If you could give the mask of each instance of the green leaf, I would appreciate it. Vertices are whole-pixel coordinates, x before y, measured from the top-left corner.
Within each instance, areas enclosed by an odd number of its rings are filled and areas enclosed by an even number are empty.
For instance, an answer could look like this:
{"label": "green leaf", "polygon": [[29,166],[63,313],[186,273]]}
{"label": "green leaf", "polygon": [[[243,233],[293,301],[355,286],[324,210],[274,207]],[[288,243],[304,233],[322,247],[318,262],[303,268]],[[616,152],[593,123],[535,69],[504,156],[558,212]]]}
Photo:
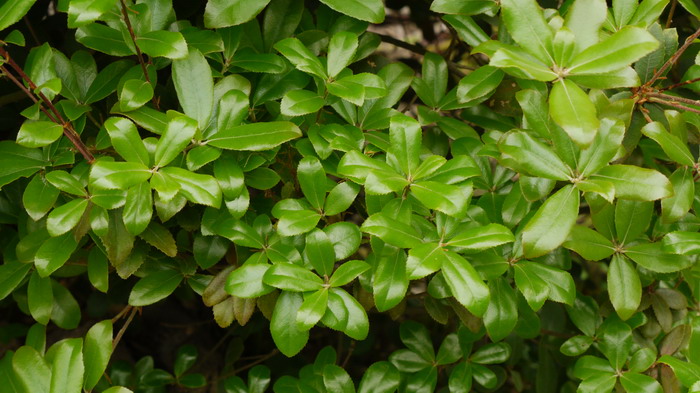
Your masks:
{"label": "green leaf", "polygon": [[[503,78],[504,74],[501,70],[492,66],[487,65],[480,67],[460,80],[457,91],[457,98],[460,103],[466,103],[470,105],[475,105],[484,101],[493,93],[500,84]],[[489,0],[483,3],[491,3]],[[436,5],[434,1],[433,6]]]}
{"label": "green leaf", "polygon": [[293,90],[286,93],[282,99],[280,109],[281,113],[287,116],[299,116],[317,112],[325,105],[325,100],[317,94],[311,91],[300,89],[302,90]]}
{"label": "green leaf", "polygon": [[659,144],[665,153],[674,161],[682,165],[693,167],[695,161],[686,144],[681,141],[676,135],[670,134],[660,122],[653,122],[645,125],[641,130],[643,134],[652,139]]}
{"label": "green leaf", "polygon": [[112,344],[113,334],[113,326],[111,320],[103,320],[93,325],[88,331],[85,337],[85,343],[83,349],[83,353],[85,365],[85,373],[84,377],[83,388],[89,390],[93,389],[106,369],[113,350]]}
{"label": "green leaf", "polygon": [[315,228],[321,217],[319,213],[309,210],[299,210],[295,211],[286,211],[281,215],[277,225],[278,233],[282,236],[294,236],[308,232]]}
{"label": "green leaf", "polygon": [[324,230],[332,244],[335,257],[334,260],[338,261],[348,258],[357,252],[361,244],[362,236],[359,228],[356,224],[349,222],[338,222],[325,227]]}
{"label": "green leaf", "polygon": [[6,297],[22,282],[33,265],[16,261],[14,262],[6,260],[0,267],[0,301]]}
{"label": "green leaf", "polygon": [[328,75],[332,78],[336,77],[340,72],[351,63],[359,45],[357,35],[354,33],[346,31],[341,31],[334,34],[331,38],[328,47],[328,54],[327,69]]}
{"label": "green leaf", "polygon": [[343,368],[332,364],[326,364],[323,369],[323,383],[328,392],[347,393],[355,393],[355,388],[351,378]]}
{"label": "green leaf", "polygon": [[422,278],[439,270],[446,256],[442,245],[437,243],[425,243],[413,247],[409,252],[407,263],[407,270],[410,280]]}
{"label": "green leaf", "polygon": [[3,30],[19,21],[29,10],[36,0],[18,0],[20,1],[5,2],[0,7],[0,30]]}
{"label": "green leaf", "polygon": [[191,345],[184,345],[178,349],[173,367],[173,371],[176,378],[179,378],[193,366],[197,360],[198,354],[197,348]]}
{"label": "green leaf", "polygon": [[643,243],[631,246],[625,247],[625,254],[636,263],[649,270],[661,273],[670,273],[680,271],[692,265],[693,262],[692,258],[667,253],[660,242],[658,243]]}
{"label": "green leaf", "polygon": [[276,302],[270,323],[270,330],[273,340],[278,348],[285,356],[290,357],[294,356],[304,348],[309,338],[309,330],[298,330],[296,322],[297,314],[303,302],[302,295],[297,293],[282,291]]}
{"label": "green leaf", "polygon": [[522,266],[538,276],[549,285],[549,298],[554,301],[569,305],[573,304],[576,297],[576,290],[573,277],[570,273],[545,264],[527,261],[522,261],[518,263],[525,266]]}
{"label": "green leaf", "polygon": [[392,393],[398,388],[400,381],[400,373],[392,363],[385,361],[382,361],[374,363],[365,371],[359,384],[358,393]]}
{"label": "green leaf", "polygon": [[136,37],[136,43],[143,52],[152,57],[165,57],[171,59],[182,59],[188,56],[187,42],[181,33],[172,31],[159,30],[157,31],[151,31]]}
{"label": "green leaf", "polygon": [[67,233],[57,237],[52,237],[43,242],[37,251],[34,260],[35,267],[41,277],[47,277],[66,263],[77,246],[77,242],[72,233]]}
{"label": "green leaf", "polygon": [[653,212],[653,202],[647,202],[632,201],[622,200],[618,200],[615,209],[615,229],[618,241],[622,244],[626,244],[638,239],[647,229],[650,223]]}
{"label": "green leaf", "polygon": [[[558,75],[544,64],[526,52],[519,48],[510,46],[503,46],[494,53],[489,64],[496,67],[504,69],[504,72],[519,78],[548,82],[557,79]],[[484,45],[488,44],[490,42],[485,42]]]}
{"label": "green leaf", "polygon": [[560,352],[567,356],[579,356],[586,352],[590,347],[593,343],[593,338],[588,336],[579,335],[571,338],[567,340],[562,344],[560,348]]}
{"label": "green leaf", "polygon": [[573,34],[576,46],[579,51],[587,48],[599,41],[599,31],[607,16],[607,6],[605,1],[597,0],[580,0],[572,4],[566,14],[566,26]]}
{"label": "green leaf", "polygon": [[49,321],[51,316],[53,305],[53,295],[51,279],[47,277],[42,278],[36,271],[31,274],[27,290],[27,304],[32,318],[42,325],[46,325]]}
{"label": "green leaf", "polygon": [[151,187],[148,183],[144,182],[131,187],[127,192],[126,200],[123,212],[123,218],[125,226],[128,232],[134,236],[142,233],[150,223],[153,212],[153,203]]}
{"label": "green leaf", "polygon": [[668,355],[664,355],[659,358],[657,362],[665,364],[672,368],[676,376],[683,386],[689,387],[700,380],[700,365],[690,363]]}
{"label": "green leaf", "polygon": [[406,248],[410,248],[422,243],[422,239],[416,230],[411,226],[397,220],[392,219],[381,213],[377,213],[370,216],[365,220],[360,229],[365,232],[378,237],[388,243],[398,247]]}
{"label": "green leaf", "polygon": [[515,327],[518,321],[518,315],[515,292],[504,278],[500,277],[498,279],[489,281],[489,291],[491,294],[488,307],[483,317],[486,330],[492,341],[499,341],[508,336]]}
{"label": "green leaf", "polygon": [[377,159],[370,158],[356,150],[351,150],[343,156],[338,165],[338,173],[344,177],[361,184],[365,182],[366,179],[373,170],[377,170],[383,172],[393,172],[392,168],[384,162]]}
{"label": "green leaf", "polygon": [[577,166],[582,175],[587,176],[598,171],[609,163],[616,155],[622,143],[625,132],[625,127],[623,122],[619,120],[614,120],[607,118],[603,118],[600,123],[600,128],[591,144],[580,152]]}
{"label": "green leaf", "polygon": [[264,248],[264,241],[262,236],[249,225],[242,221],[230,218],[218,222],[214,225],[213,229],[215,233],[230,240],[236,244],[241,246],[260,249]]}
{"label": "green leaf", "polygon": [[308,330],[315,325],[322,318],[326,311],[328,303],[328,288],[323,288],[306,296],[297,314],[296,320],[297,328],[302,331]]}
{"label": "green leaf", "polygon": [[[135,54],[125,42],[121,32],[104,24],[98,23],[91,23],[77,29],[75,36],[77,41],[86,47],[114,56],[129,56]],[[92,103],[99,99],[87,98],[92,96],[89,90],[86,99],[86,103]]]}
{"label": "green leaf", "polygon": [[629,65],[655,49],[659,46],[658,41],[648,32],[644,28],[630,26],[626,26],[602,41],[589,47],[574,57],[571,62],[572,66],[568,69],[570,74],[599,74],[614,71]]}
{"label": "green leaf", "polygon": [[299,292],[315,291],[321,289],[323,285],[323,281],[320,277],[303,267],[290,263],[278,263],[269,268],[265,273],[262,281],[267,285],[272,286],[286,291]]}
{"label": "green leaf", "polygon": [[212,138],[208,142],[211,146],[232,150],[258,151],[271,149],[295,138],[301,137],[302,133],[296,125],[290,122],[276,121],[278,122],[262,122],[243,125],[221,130]]}
{"label": "green leaf", "polygon": [[632,372],[628,372],[621,375],[620,382],[625,390],[628,392],[653,393],[662,393],[663,391],[662,387],[657,380],[647,375]]}
{"label": "green leaf", "polygon": [[624,199],[628,199],[642,201],[651,201],[669,197],[673,195],[673,190],[672,185],[668,179],[660,173],[654,170],[628,165],[611,165],[601,169],[594,176],[611,182],[615,185],[616,197]]}
{"label": "green leaf", "polygon": [[59,190],[41,176],[34,176],[27,185],[22,196],[22,203],[27,213],[33,220],[37,221],[43,217],[53,206],[60,192]]}
{"label": "green leaf", "polygon": [[21,177],[29,177],[47,164],[44,160],[41,150],[37,149],[32,149],[20,146],[12,141],[0,141],[0,187],[4,186]]}
{"label": "green leaf", "polygon": [[551,29],[545,20],[541,9],[535,0],[506,0],[501,3],[502,20],[514,41],[538,59],[548,65],[553,65],[554,63],[550,54],[552,45],[553,34]]}
{"label": "green leaf", "polygon": [[607,393],[611,392],[615,385],[617,381],[617,376],[612,373],[599,373],[590,378],[588,378],[581,382],[576,392],[585,393]]}
{"label": "green leaf", "polygon": [[243,172],[235,158],[230,153],[224,153],[220,158],[215,161],[213,166],[214,170],[214,175],[219,183],[225,198],[230,199],[236,198],[241,192],[244,187],[244,177]]}
{"label": "green leaf", "polygon": [[429,362],[435,361],[435,353],[430,333],[426,327],[419,323],[411,321],[407,321],[401,324],[399,331],[400,338],[405,346],[425,360]]}
{"label": "green leaf", "polygon": [[152,85],[146,81],[135,79],[131,79],[124,83],[119,90],[119,108],[123,111],[131,111],[140,108],[153,98],[153,94],[154,94]]}
{"label": "green leaf", "polygon": [[27,346],[22,346],[16,351],[12,357],[12,366],[16,379],[22,386],[25,392],[40,393],[50,393],[51,370],[42,356],[34,348]]}
{"label": "green leaf", "polygon": [[577,253],[587,260],[596,261],[610,257],[615,251],[612,242],[598,232],[590,228],[578,225],[575,225],[571,230],[567,239],[562,245],[567,248]]}
{"label": "green leaf", "polygon": [[489,289],[483,281],[477,272],[468,261],[456,253],[450,252],[446,252],[447,258],[443,261],[442,268],[443,276],[451,291],[456,300],[463,305],[473,314],[477,316],[483,316],[487,309],[490,301]]}
{"label": "green leaf", "polygon": [[306,235],[306,244],[304,250],[304,254],[306,259],[314,268],[320,276],[330,276],[333,270],[334,263],[336,259],[333,245],[325,232],[319,229],[314,229]]}
{"label": "green leaf", "polygon": [[213,266],[221,260],[229,249],[230,243],[221,237],[217,236],[196,236],[193,243],[193,252],[195,260],[200,267],[204,269],[207,269]]}
{"label": "green leaf", "polygon": [[156,167],[163,167],[167,165],[189,145],[197,130],[197,124],[194,120],[184,116],[178,116],[169,121],[167,127],[159,140],[155,150],[154,163]]}
{"label": "green leaf", "polygon": [[458,217],[463,216],[466,212],[468,201],[471,194],[471,190],[460,187],[432,181],[420,181],[412,184],[410,188],[412,193],[425,207],[442,212],[449,215]]}
{"label": "green leaf", "polygon": [[391,254],[383,257],[378,260],[373,276],[373,294],[376,307],[380,312],[388,310],[399,304],[405,296],[408,288],[408,279],[406,271],[406,255],[403,251],[399,250]]}
{"label": "green leaf", "polygon": [[511,354],[511,346],[503,341],[502,343],[493,343],[487,344],[475,351],[469,358],[470,361],[477,364],[498,364],[507,361]]}
{"label": "green leaf", "polygon": [[550,289],[548,283],[543,280],[532,268],[532,263],[518,263],[514,265],[514,277],[516,285],[525,298],[529,306],[536,312],[543,306],[549,295]]}
{"label": "green leaf", "polygon": [[265,273],[271,266],[265,263],[247,263],[230,273],[226,282],[225,289],[227,293],[240,298],[255,298],[271,292],[275,289],[263,282],[263,277]]}
{"label": "green leaf", "polygon": [[324,80],[328,79],[325,68],[317,57],[297,38],[287,38],[277,42],[273,47],[284,56],[299,70],[316,76]]}
{"label": "green leaf", "polygon": [[[149,244],[162,252],[169,257],[175,257],[177,254],[177,246],[175,240],[169,230],[162,225],[155,221],[151,221],[145,230],[139,234],[139,237]],[[198,256],[195,250],[195,258]]]}
{"label": "green leaf", "polygon": [[582,146],[588,146],[594,139],[600,124],[597,116],[596,109],[588,96],[574,83],[565,79],[554,84],[549,98],[550,114],[555,123],[562,127],[573,141]]}
{"label": "green leaf", "polygon": [[127,119],[119,117],[111,117],[105,121],[104,126],[111,140],[113,146],[120,156],[127,161],[140,163],[150,168],[150,158],[145,146],[136,128],[132,122]]}
{"label": "green leaf", "polygon": [[357,106],[362,106],[366,97],[365,94],[366,93],[364,84],[358,83],[353,77],[346,77],[329,83],[326,87],[329,93],[345,100]]}
{"label": "green leaf", "polygon": [[172,66],[172,78],[179,101],[186,115],[197,120],[200,130],[206,129],[208,123],[213,109],[213,81],[210,67],[203,55],[196,49],[190,48],[187,56],[182,59],[174,60]]}
{"label": "green leaf", "polygon": [[683,255],[692,255],[700,253],[700,233],[694,232],[675,231],[667,234],[663,239],[663,248],[665,251]]}
{"label": "green leaf", "polygon": [[82,218],[84,213],[88,206],[88,200],[80,198],[78,198],[56,208],[48,215],[47,222],[47,229],[50,235],[54,237],[64,234],[74,228]]}
{"label": "green leaf", "polygon": [[93,187],[105,189],[115,189],[126,190],[133,186],[146,181],[152,176],[151,169],[140,163],[134,162],[116,162],[104,160],[98,160],[92,166],[90,172],[90,183]]}
{"label": "green leaf", "polygon": [[83,342],[82,338],[74,338],[64,340],[52,346],[51,351],[53,351],[53,359],[51,367],[52,371],[51,376],[50,388],[52,393],[78,393],[82,391],[83,379],[85,369],[82,350],[83,346]]}
{"label": "green leaf", "polygon": [[396,168],[400,168],[406,175],[411,176],[420,163],[419,157],[421,146],[421,140],[422,130],[419,123],[416,120],[404,115],[392,117],[390,125],[390,142],[391,146],[388,152],[387,158],[387,162]]}
{"label": "green leaf", "polygon": [[338,267],[330,278],[329,283],[330,287],[340,287],[348,284],[358,276],[371,268],[371,266],[365,262],[358,260],[352,260],[344,263]]}
{"label": "green leaf", "polygon": [[618,320],[609,320],[604,324],[602,336],[599,341],[599,349],[607,358],[611,366],[616,370],[620,370],[626,363],[633,344],[632,331],[628,325]]}
{"label": "green leaf", "polygon": [[635,268],[628,258],[617,253],[612,259],[609,267],[607,280],[610,299],[619,317],[623,320],[629,319],[636,311],[641,301],[642,291],[640,278]]}
{"label": "green leaf", "polygon": [[308,156],[299,161],[297,172],[298,181],[304,195],[311,205],[319,211],[323,206],[325,198],[325,193],[326,175],[322,165],[318,159],[312,156]]}
{"label": "green leaf", "polygon": [[180,193],[191,202],[217,208],[221,207],[222,193],[219,184],[213,176],[194,173],[178,167],[167,167],[160,170],[160,172],[169,176],[179,183],[180,187]]}
{"label": "green leaf", "polygon": [[76,329],[80,323],[81,315],[81,310],[78,303],[69,290],[62,285],[55,281],[52,281],[54,297],[54,305],[51,318],[54,323],[60,328],[68,330]]}
{"label": "green leaf", "polygon": [[206,6],[204,14],[204,23],[207,28],[220,28],[242,24],[252,19],[260,13],[271,0],[236,0],[232,1],[220,0],[208,0]]}
{"label": "green leaf", "polygon": [[498,143],[498,147],[502,154],[501,161],[504,165],[510,167],[519,172],[539,177],[556,180],[568,180],[572,175],[572,171],[562,159],[548,146],[542,142],[534,138],[529,133],[522,131],[514,131],[506,134]]}
{"label": "green leaf", "polygon": [[381,0],[321,0],[321,2],[336,11],[354,18],[372,23],[383,23],[385,15],[384,6]]}
{"label": "green leaf", "polygon": [[332,216],[344,212],[351,206],[360,190],[359,186],[352,182],[342,182],[331,189],[326,198],[324,208],[323,207],[324,213],[328,216]]}
{"label": "green leaf", "polygon": [[137,307],[149,305],[157,302],[169,296],[179,285],[183,279],[183,275],[178,271],[169,269],[152,272],[139,280],[133,288],[129,296],[129,304]]}
{"label": "green leaf", "polygon": [[529,258],[540,256],[545,254],[553,250],[562,244],[567,238],[571,229],[575,223],[578,216],[579,204],[579,192],[570,185],[567,185],[548,198],[537,211],[527,224],[522,233],[523,251],[525,256]]}
{"label": "green leaf", "polygon": [[50,182],[54,186],[60,190],[70,194],[82,197],[86,197],[87,195],[83,185],[72,175],[65,171],[57,170],[58,171],[53,171],[46,174],[46,180]]}
{"label": "green leaf", "polygon": [[677,221],[686,215],[692,206],[695,193],[695,187],[691,168],[686,167],[676,169],[669,179],[674,189],[674,195],[670,197],[661,200],[662,214],[662,222],[667,223],[672,223]]}
{"label": "green leaf", "polygon": [[114,7],[114,2],[107,0],[99,0],[95,1],[87,0],[71,0],[68,9],[68,26],[72,28],[83,26],[100,18],[104,14]]}
{"label": "green leaf", "polygon": [[367,338],[369,328],[369,324],[367,314],[364,309],[356,299],[345,291],[339,288],[330,288],[328,309],[321,321],[327,326],[337,330],[343,331],[347,335],[356,340],[363,340]]}
{"label": "green leaf", "polygon": [[48,145],[59,139],[63,133],[63,128],[62,126],[51,121],[34,121],[28,120],[23,122],[17,135],[17,144],[29,148],[34,148]]}
{"label": "green leaf", "polygon": [[513,242],[515,238],[509,229],[499,224],[490,224],[480,227],[476,227],[464,230],[449,240],[446,244],[451,247],[456,247],[461,251],[481,251],[507,243]]}

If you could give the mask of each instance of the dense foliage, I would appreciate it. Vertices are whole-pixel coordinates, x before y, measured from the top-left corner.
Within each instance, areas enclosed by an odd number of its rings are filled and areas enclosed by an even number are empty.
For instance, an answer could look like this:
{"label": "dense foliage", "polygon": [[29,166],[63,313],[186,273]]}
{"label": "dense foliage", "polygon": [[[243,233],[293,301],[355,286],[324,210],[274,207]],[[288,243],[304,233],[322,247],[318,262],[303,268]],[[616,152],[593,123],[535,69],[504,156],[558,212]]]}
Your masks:
{"label": "dense foliage", "polygon": [[[700,392],[700,190],[694,187],[699,176],[700,102],[699,7],[691,0],[586,0],[433,0],[392,1],[370,0],[214,0],[202,1],[138,0],[0,0],[0,127],[3,131],[0,147],[0,391],[9,393],[150,392],[183,391],[240,393],[523,392]],[[391,33],[403,29],[423,33],[421,42]]]}

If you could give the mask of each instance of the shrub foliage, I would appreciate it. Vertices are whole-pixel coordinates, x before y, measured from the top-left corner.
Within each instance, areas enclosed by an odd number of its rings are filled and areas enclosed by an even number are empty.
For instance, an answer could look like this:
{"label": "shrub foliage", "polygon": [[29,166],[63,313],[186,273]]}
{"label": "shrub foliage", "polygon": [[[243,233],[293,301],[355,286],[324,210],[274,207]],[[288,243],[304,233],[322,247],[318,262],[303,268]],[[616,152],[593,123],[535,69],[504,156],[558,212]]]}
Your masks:
{"label": "shrub foliage", "polygon": [[[5,134],[0,142],[0,310],[0,391],[11,393],[148,392],[187,391],[236,393],[467,392],[700,392],[700,206],[698,150],[700,124],[698,30],[700,10],[692,0],[613,0],[610,7],[602,0],[433,0],[383,3],[379,0],[216,0],[185,2],[166,0],[6,0],[0,3],[0,70]],[[428,37],[420,45],[379,31],[398,24],[405,13]],[[412,52],[397,55],[394,46]]]}

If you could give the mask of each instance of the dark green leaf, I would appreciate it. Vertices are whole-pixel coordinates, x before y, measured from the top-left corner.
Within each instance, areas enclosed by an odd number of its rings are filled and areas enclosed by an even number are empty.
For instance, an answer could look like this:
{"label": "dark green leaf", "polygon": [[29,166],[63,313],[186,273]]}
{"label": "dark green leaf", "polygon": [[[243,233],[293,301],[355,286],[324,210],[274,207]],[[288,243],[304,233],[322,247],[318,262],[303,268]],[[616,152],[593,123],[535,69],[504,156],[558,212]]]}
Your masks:
{"label": "dark green leaf", "polygon": [[291,357],[298,353],[306,344],[309,338],[309,330],[298,330],[296,323],[297,314],[303,302],[302,295],[297,293],[282,291],[275,306],[270,323],[270,330],[273,339],[278,349],[287,357]]}

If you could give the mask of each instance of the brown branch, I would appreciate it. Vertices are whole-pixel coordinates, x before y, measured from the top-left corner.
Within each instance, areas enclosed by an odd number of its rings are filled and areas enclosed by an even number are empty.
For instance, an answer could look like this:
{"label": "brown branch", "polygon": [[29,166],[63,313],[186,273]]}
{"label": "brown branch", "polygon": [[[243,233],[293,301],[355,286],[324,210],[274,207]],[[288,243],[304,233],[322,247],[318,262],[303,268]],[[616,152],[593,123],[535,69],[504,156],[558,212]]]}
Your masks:
{"label": "brown branch", "polygon": [[666,105],[684,111],[688,111],[700,114],[700,109],[685,106],[671,101],[667,101],[653,97],[651,97],[647,100],[650,102],[653,102]]}
{"label": "brown branch", "polygon": [[118,344],[131,322],[132,322],[133,318],[138,311],[140,309],[137,307],[133,307],[129,316],[117,334],[113,341],[113,349],[117,347]]}
{"label": "brown branch", "polygon": [[672,0],[672,2],[668,16],[665,24],[665,28],[669,28],[672,22],[672,19],[674,15],[677,4],[677,0]]}
{"label": "brown branch", "polygon": [[145,78],[148,83],[151,84],[150,78],[147,71],[146,64],[143,58],[142,52],[136,42],[136,37],[129,18],[127,10],[127,6],[125,0],[121,0],[121,7],[123,18],[132,41],[137,55],[138,60]]}
{"label": "brown branch", "polygon": [[658,80],[668,68],[676,62],[688,47],[692,44],[694,40],[700,37],[700,29],[687,38],[683,45],[672,55],[652,77],[644,86],[650,86]]}
{"label": "brown branch", "polygon": [[[4,58],[6,62],[20,77],[24,81],[29,85],[30,90],[25,87],[23,83],[16,78],[6,67],[1,66],[2,73],[16,85],[30,98],[39,105],[40,110],[47,115],[48,118],[55,123],[60,124],[63,128],[63,133],[90,164],[94,163],[94,157],[89,151],[87,147],[82,141],[70,122],[63,119],[60,113],[53,103],[41,91],[37,91],[37,86],[15,61],[11,57],[9,53],[4,48],[0,47],[0,55]],[[42,103],[49,109],[47,111],[42,105]],[[35,95],[39,95],[40,101]]]}
{"label": "brown branch", "polygon": [[652,92],[645,94],[649,97],[672,101],[684,103],[690,105],[700,106],[700,101],[690,99],[682,97],[674,96],[671,95]]}
{"label": "brown branch", "polygon": [[700,77],[696,78],[681,82],[658,89],[659,92],[670,90],[690,84],[695,83],[700,81]]}

